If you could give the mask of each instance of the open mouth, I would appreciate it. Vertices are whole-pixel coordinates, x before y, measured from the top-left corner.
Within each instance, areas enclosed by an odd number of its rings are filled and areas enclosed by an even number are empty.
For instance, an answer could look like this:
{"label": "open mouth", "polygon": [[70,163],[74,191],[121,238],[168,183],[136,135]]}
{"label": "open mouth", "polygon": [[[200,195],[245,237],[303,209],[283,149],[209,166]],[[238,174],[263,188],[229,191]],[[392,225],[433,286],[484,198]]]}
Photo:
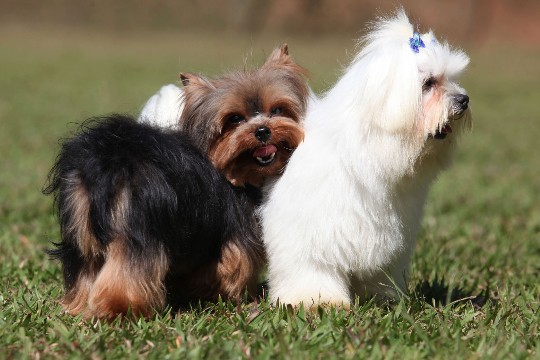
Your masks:
{"label": "open mouth", "polygon": [[254,150],[252,154],[253,157],[257,163],[261,166],[267,166],[273,163],[274,162],[277,151],[277,147],[272,144],[268,144],[270,145],[265,145]]}
{"label": "open mouth", "polygon": [[452,128],[449,126],[451,125],[445,124],[441,129],[436,131],[435,135],[433,137],[436,139],[445,139],[447,135],[447,134],[452,133]]}

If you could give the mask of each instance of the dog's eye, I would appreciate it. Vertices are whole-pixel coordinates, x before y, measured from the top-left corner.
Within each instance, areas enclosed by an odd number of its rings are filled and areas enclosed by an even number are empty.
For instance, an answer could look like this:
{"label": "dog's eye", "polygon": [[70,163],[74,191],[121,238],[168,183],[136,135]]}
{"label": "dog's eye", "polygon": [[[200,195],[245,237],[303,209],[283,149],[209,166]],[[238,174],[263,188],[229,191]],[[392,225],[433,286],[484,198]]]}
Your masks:
{"label": "dog's eye", "polygon": [[283,112],[283,108],[281,107],[275,107],[271,109],[271,114],[274,115],[281,115]]}
{"label": "dog's eye", "polygon": [[422,89],[425,92],[429,91],[437,82],[435,78],[434,77],[430,77],[424,81]]}
{"label": "dog's eye", "polygon": [[245,119],[242,115],[238,114],[232,114],[227,117],[227,122],[234,124],[237,124],[245,120]]}

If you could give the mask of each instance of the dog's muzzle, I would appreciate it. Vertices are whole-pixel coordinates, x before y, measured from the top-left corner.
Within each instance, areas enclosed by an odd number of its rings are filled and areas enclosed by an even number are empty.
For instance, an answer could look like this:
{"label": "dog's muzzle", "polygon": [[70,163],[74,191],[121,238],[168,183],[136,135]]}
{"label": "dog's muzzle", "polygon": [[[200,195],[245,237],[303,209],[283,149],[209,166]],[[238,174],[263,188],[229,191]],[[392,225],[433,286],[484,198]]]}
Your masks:
{"label": "dog's muzzle", "polygon": [[267,166],[273,163],[278,149],[274,144],[267,144],[272,135],[271,131],[268,127],[264,126],[260,126],[255,130],[254,135],[260,142],[261,146],[256,149],[252,154],[253,157],[260,166]]}
{"label": "dog's muzzle", "polygon": [[[468,107],[469,99],[468,95],[462,94],[457,94],[452,97],[453,100],[450,119],[453,120],[457,120],[461,118]],[[441,140],[446,138],[447,134],[451,133],[452,129],[449,124],[445,124],[441,129],[437,130],[433,137],[433,138]]]}

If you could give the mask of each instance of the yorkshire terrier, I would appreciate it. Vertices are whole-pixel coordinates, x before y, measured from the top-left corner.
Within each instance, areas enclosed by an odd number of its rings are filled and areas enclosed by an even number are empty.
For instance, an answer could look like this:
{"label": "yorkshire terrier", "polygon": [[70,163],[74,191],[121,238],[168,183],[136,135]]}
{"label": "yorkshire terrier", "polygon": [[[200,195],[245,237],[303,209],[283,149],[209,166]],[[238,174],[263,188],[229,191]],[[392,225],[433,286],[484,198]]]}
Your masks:
{"label": "yorkshire terrier", "polygon": [[85,123],[78,134],[64,142],[44,192],[54,194],[59,215],[62,240],[50,254],[62,262],[66,293],[61,302],[69,313],[92,317],[108,318],[131,311],[135,315],[147,316],[169,304],[176,307],[195,301],[221,298],[239,301],[246,290],[251,297],[256,294],[257,278],[265,257],[254,209],[260,197],[258,189],[266,179],[280,174],[293,151],[303,139],[302,120],[307,103],[308,91],[303,69],[290,59],[285,45],[273,52],[264,65],[257,70],[233,73],[214,80],[191,74],[181,75],[184,86],[183,110],[179,130],[164,129],[139,123],[128,117],[116,115]]}
{"label": "yorkshire terrier", "polygon": [[290,304],[316,305],[322,303],[347,306],[358,296],[363,299],[367,296],[391,298],[406,290],[406,278],[429,187],[439,172],[448,166],[462,130],[470,128],[471,116],[468,93],[455,82],[470,61],[466,54],[436,40],[432,32],[420,35],[416,32],[402,9],[395,17],[378,21],[366,37],[362,48],[335,86],[320,101],[310,103],[305,120],[305,140],[292,155],[284,175],[277,180],[262,208],[263,240],[268,254],[270,298],[274,301]]}

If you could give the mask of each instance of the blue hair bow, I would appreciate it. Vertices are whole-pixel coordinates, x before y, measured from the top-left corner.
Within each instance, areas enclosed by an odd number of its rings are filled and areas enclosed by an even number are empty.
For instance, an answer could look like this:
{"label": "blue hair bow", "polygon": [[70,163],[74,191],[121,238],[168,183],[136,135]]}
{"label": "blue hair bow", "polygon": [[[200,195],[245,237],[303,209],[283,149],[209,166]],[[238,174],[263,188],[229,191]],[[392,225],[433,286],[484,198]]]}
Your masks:
{"label": "blue hair bow", "polygon": [[419,34],[415,32],[413,35],[413,37],[409,39],[409,44],[414,53],[419,53],[419,48],[425,48],[425,45]]}

